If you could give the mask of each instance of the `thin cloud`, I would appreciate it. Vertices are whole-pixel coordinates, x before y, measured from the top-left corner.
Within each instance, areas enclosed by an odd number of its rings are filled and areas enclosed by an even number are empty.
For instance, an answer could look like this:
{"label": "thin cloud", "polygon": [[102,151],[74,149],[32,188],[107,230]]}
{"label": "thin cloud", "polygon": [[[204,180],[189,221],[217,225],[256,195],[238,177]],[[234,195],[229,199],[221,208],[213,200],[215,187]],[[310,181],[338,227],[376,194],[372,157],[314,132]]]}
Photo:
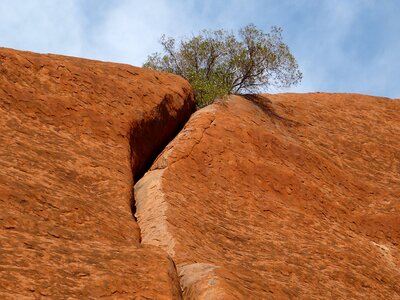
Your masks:
{"label": "thin cloud", "polygon": [[62,53],[72,55],[79,55],[81,52],[83,38],[80,27],[77,7],[75,1],[37,1],[33,0],[29,1],[14,0],[12,1],[2,1],[0,5],[0,11],[2,16],[0,20],[0,42],[2,46],[41,52],[51,52]]}
{"label": "thin cloud", "polygon": [[400,31],[400,3],[396,0],[388,0],[379,2],[370,0],[325,0],[283,0],[278,2],[270,0],[213,0],[168,1],[164,0],[141,1],[131,0],[74,0],[64,1],[42,0],[12,0],[0,2],[0,46],[40,52],[49,52],[141,65],[149,54],[160,50],[159,39],[162,34],[179,37],[195,34],[203,28],[236,30],[249,23],[253,23],[267,32],[273,24],[284,28],[284,38],[297,59],[304,74],[304,79],[301,85],[289,90],[302,92],[311,91],[355,92],[399,98],[400,88],[395,80],[400,77],[399,59],[400,47],[397,36]]}

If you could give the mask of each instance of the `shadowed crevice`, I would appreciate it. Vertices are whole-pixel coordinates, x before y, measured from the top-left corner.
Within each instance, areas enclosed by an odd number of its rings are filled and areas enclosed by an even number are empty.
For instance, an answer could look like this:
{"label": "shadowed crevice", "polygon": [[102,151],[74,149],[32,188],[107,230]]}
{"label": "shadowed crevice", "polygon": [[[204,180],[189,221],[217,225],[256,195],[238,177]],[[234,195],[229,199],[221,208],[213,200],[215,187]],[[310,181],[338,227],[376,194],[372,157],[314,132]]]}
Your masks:
{"label": "shadowed crevice", "polygon": [[192,94],[189,92],[189,98],[184,99],[184,104],[180,109],[176,110],[170,106],[173,101],[173,96],[169,94],[165,95],[160,104],[151,112],[147,115],[143,117],[141,121],[132,125],[129,135],[131,166],[133,180],[130,203],[132,216],[136,221],[136,204],[134,196],[134,185],[149,169],[157,157],[171,140],[179,133],[190,117],[195,110],[195,107]]}

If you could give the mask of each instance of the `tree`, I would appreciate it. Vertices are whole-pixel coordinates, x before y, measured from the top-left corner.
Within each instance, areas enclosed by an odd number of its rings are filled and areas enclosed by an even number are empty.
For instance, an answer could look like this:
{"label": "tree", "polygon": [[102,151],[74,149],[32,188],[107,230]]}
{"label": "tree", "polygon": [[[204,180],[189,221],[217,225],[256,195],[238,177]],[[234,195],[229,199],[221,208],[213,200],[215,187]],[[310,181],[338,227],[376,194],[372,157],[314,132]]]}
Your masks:
{"label": "tree", "polygon": [[251,24],[239,30],[238,37],[231,33],[224,30],[203,30],[200,34],[189,39],[183,39],[178,44],[174,38],[163,36],[160,41],[165,53],[155,53],[149,56],[143,66],[145,67],[178,74],[188,80],[194,89],[197,106],[202,107],[211,103],[217,98],[233,93],[255,93],[264,91],[271,86],[281,88],[298,84],[302,78],[302,74],[294,57],[290,52],[288,47],[282,40],[282,29],[274,26],[269,33],[265,33]]}

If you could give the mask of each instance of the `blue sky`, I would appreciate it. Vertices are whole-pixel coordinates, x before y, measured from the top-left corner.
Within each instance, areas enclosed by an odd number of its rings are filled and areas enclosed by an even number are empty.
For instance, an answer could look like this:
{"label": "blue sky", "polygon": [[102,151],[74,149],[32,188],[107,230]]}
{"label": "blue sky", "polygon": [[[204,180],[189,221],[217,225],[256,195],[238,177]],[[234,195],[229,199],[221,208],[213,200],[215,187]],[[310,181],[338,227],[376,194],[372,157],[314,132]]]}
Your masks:
{"label": "blue sky", "polygon": [[149,54],[161,50],[158,41],[162,34],[175,37],[189,36],[203,29],[225,29],[235,31],[251,22],[266,32],[274,25],[282,27],[284,39],[297,59],[304,76],[302,84],[288,90],[299,92],[319,91],[328,92],[351,92],[400,98],[400,0],[244,0],[149,0],[143,1],[127,0],[3,0],[0,3],[0,46],[45,53],[56,53],[110,61],[127,63],[140,66]]}

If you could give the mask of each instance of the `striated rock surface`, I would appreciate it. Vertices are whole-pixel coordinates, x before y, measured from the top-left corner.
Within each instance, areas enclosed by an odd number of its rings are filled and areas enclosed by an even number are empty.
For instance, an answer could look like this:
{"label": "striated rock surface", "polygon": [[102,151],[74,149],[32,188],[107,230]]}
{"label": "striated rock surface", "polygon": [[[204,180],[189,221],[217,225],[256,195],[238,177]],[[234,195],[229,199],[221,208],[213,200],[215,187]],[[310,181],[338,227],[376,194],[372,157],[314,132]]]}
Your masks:
{"label": "striated rock surface", "polygon": [[43,55],[0,48],[0,289],[0,299],[28,299],[44,297],[55,299],[77,298],[82,299],[106,297],[110,298],[171,299],[181,298],[174,264],[163,249],[141,244],[139,229],[131,214],[131,200],[133,177],[139,178],[146,168],[148,163],[177,132],[193,111],[193,97],[189,84],[179,77],[124,65],[51,55]]}
{"label": "striated rock surface", "polygon": [[400,299],[400,102],[382,98],[350,94],[327,94],[316,93],[231,97],[226,101],[212,105],[195,113],[182,131],[166,148],[149,171],[135,186],[138,222],[141,228],[143,243],[158,246],[166,250],[174,260],[180,276],[180,281],[186,299]]}

